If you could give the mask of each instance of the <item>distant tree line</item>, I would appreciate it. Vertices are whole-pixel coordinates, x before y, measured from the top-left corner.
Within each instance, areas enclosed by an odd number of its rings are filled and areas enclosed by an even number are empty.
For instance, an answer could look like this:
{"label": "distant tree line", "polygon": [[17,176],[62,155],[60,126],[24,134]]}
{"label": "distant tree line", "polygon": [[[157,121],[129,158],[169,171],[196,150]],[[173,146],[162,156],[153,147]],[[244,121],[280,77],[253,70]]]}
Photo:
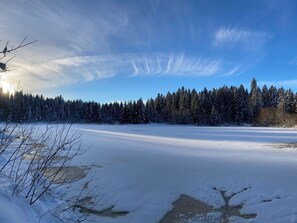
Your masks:
{"label": "distant tree line", "polygon": [[216,89],[209,90],[205,88],[199,92],[194,89],[179,88],[176,92],[169,92],[165,95],[159,94],[155,97],[144,102],[142,99],[135,101],[106,103],[102,104],[95,102],[84,102],[81,100],[70,100],[66,101],[60,96],[53,98],[45,98],[41,95],[24,94],[22,91],[16,92],[12,95],[5,94],[0,88],[0,121],[23,122],[71,122],[75,123],[79,122],[92,123],[120,123],[124,124],[129,123],[133,124],[154,123],[188,124],[203,125],[237,124],[252,123],[258,115],[261,108],[266,107],[277,108],[287,113],[297,113],[297,95],[291,89],[287,90],[273,86],[267,87],[265,84],[260,90],[255,79],[252,79],[249,92],[242,84],[238,87],[233,86],[229,87],[226,86]]}

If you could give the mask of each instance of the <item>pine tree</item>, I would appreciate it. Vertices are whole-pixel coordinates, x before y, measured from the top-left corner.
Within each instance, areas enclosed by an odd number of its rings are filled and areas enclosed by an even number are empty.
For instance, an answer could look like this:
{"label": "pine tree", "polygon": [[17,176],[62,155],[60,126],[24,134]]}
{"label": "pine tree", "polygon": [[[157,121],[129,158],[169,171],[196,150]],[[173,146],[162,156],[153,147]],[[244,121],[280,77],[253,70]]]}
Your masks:
{"label": "pine tree", "polygon": [[262,95],[261,93],[262,101],[262,106],[265,107],[269,107],[269,91],[266,85],[264,84],[262,88]]}
{"label": "pine tree", "polygon": [[294,95],[291,89],[290,89],[286,91],[285,94],[285,110],[286,112],[293,113],[294,111]]}
{"label": "pine tree", "polygon": [[169,91],[166,95],[165,100],[165,104],[164,115],[163,119],[165,122],[172,123],[174,122],[173,117],[173,113],[175,112],[175,108],[173,104],[173,97],[174,97]]}
{"label": "pine tree", "polygon": [[209,124],[209,120],[211,112],[211,109],[212,107],[210,95],[207,89],[208,88],[204,88],[204,89],[199,95],[200,99],[201,115],[201,122],[203,125],[208,124]]}
{"label": "pine tree", "polygon": [[297,92],[294,96],[293,108],[293,112],[296,113],[297,113]]}
{"label": "pine tree", "polygon": [[285,93],[283,88],[281,87],[282,88],[278,89],[278,94],[277,107],[280,111],[285,112]]}
{"label": "pine tree", "polygon": [[268,107],[272,107],[276,108],[278,103],[278,93],[276,87],[272,86],[269,89],[269,100],[268,100],[269,102]]}
{"label": "pine tree", "polygon": [[247,108],[248,103],[247,102],[247,98],[245,94],[246,94],[244,87],[242,85],[236,90],[235,99],[236,103],[235,110],[235,119],[236,123],[241,124],[242,124],[248,121],[247,117],[248,111],[248,106]]}
{"label": "pine tree", "polygon": [[156,112],[154,108],[155,107],[154,105],[154,101],[152,98],[150,99],[146,102],[146,108],[147,118],[147,122],[156,122]]}
{"label": "pine tree", "polygon": [[199,98],[197,93],[194,89],[192,92],[191,101],[191,116],[194,124],[196,125],[200,125],[201,123],[200,107],[199,102]]}
{"label": "pine tree", "polygon": [[144,105],[142,99],[139,99],[137,102],[133,101],[132,108],[132,113],[131,122],[134,124],[142,124],[147,122],[146,119],[146,113]]}
{"label": "pine tree", "polygon": [[250,106],[250,112],[251,112],[250,116],[252,119],[256,118],[259,113],[260,110],[262,106],[261,97],[261,92],[259,88],[257,87],[257,83],[255,79],[253,78],[251,82],[250,102],[249,104]]}
{"label": "pine tree", "polygon": [[217,110],[213,104],[210,117],[210,123],[213,127],[214,126],[218,125],[219,121],[218,114]]}

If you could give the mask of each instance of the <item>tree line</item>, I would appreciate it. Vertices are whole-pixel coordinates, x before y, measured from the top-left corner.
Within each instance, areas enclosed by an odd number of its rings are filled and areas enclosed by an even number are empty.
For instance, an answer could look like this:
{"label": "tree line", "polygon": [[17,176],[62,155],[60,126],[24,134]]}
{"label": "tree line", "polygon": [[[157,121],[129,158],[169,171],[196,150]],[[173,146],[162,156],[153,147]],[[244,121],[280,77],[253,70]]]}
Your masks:
{"label": "tree line", "polygon": [[190,90],[183,87],[174,92],[169,92],[165,95],[159,94],[154,98],[144,101],[140,99],[132,101],[122,102],[105,103],[101,104],[93,101],[85,102],[81,100],[69,100],[65,101],[62,96],[51,98],[45,98],[41,95],[26,94],[21,91],[16,92],[10,95],[5,93],[0,88],[0,121],[21,122],[69,122],[76,123],[80,122],[89,123],[120,123],[125,124],[129,123],[133,124],[156,123],[186,124],[205,125],[237,124],[252,123],[258,115],[261,108],[266,107],[278,108],[287,113],[297,113],[297,95],[290,89],[278,88],[274,86],[270,86],[269,88],[265,85],[261,88],[257,86],[257,81],[253,79],[249,90],[242,85],[238,87],[232,86],[224,86],[217,89],[208,90],[207,87],[198,92],[194,89]]}

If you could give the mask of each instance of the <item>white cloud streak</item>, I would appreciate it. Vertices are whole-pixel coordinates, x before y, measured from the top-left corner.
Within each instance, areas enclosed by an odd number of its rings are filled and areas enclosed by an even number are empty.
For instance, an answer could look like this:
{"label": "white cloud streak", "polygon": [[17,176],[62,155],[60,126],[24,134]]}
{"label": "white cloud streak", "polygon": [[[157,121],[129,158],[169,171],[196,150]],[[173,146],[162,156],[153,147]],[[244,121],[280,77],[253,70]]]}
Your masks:
{"label": "white cloud streak", "polygon": [[229,71],[225,72],[222,76],[226,77],[231,76],[237,76],[241,74],[242,73],[243,73],[242,67],[241,63],[240,65],[236,65],[233,67],[231,67]]}
{"label": "white cloud streak", "polygon": [[258,85],[263,86],[265,83],[268,87],[272,85],[274,86],[281,87],[285,87],[296,88],[297,86],[297,79],[291,79],[293,80],[288,80],[272,81],[260,81],[259,80]]}
{"label": "white cloud streak", "polygon": [[144,75],[151,76],[207,76],[216,74],[221,71],[223,67],[222,63],[220,59],[212,59],[197,57],[186,56],[185,54],[166,54],[156,53],[154,54],[146,54],[126,55],[127,59],[126,62],[129,67],[129,63],[133,64],[133,76],[142,76]]}
{"label": "white cloud streak", "polygon": [[215,33],[214,46],[221,47],[221,46],[225,46],[244,45],[242,46],[253,48],[263,44],[270,36],[268,33],[261,31],[257,31],[248,29],[244,29],[228,27],[220,27]]}
{"label": "white cloud streak", "polygon": [[[239,73],[240,68],[233,64],[227,63],[220,57],[209,58],[189,55],[181,53],[122,53],[115,54],[117,48],[121,48],[122,43],[120,36],[124,36],[128,43],[138,41],[145,42],[142,36],[129,34],[136,28],[132,26],[126,31],[131,23],[131,16],[128,9],[123,8],[123,5],[112,1],[102,1],[100,7],[80,1],[59,1],[54,3],[49,0],[40,1],[36,0],[4,0],[0,17],[0,29],[3,34],[0,39],[9,40],[16,45],[23,37],[29,35],[30,40],[39,40],[39,42],[17,52],[17,57],[8,66],[17,69],[6,75],[11,83],[20,83],[22,88],[34,92],[71,84],[111,78],[121,75],[127,77],[156,76],[185,76],[198,77],[214,75],[224,75],[231,76]],[[229,42],[241,42],[255,37],[260,39],[265,37],[265,33],[226,28],[221,28],[216,35],[217,44]],[[151,0],[150,3],[154,13],[159,8],[159,0]],[[137,47],[137,52],[141,50],[145,52],[151,49]]]}
{"label": "white cloud streak", "polygon": [[16,70],[11,72],[14,79],[19,80],[22,76],[21,81],[24,87],[30,87],[34,89],[43,89],[78,83],[111,78],[118,76],[132,77],[151,76],[168,76],[199,77],[215,75],[221,75],[225,74],[229,77],[239,71],[239,66],[230,66],[221,59],[216,59],[188,56],[184,54],[152,53],[153,54],[143,53],[135,54],[116,54],[89,56],[79,56],[50,60],[45,62],[39,63],[28,64],[19,59],[15,63]]}

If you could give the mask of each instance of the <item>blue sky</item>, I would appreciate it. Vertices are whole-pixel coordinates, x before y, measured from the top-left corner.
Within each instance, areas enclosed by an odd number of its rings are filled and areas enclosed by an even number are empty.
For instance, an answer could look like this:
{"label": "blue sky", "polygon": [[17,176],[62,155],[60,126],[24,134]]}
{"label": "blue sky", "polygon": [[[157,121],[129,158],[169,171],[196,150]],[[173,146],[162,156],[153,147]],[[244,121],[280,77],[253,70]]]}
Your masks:
{"label": "blue sky", "polygon": [[106,102],[155,97],[157,93],[165,94],[182,86],[201,90],[204,86],[208,88],[243,84],[248,87],[251,79],[255,77],[260,85],[264,84],[282,86],[297,90],[297,2],[292,0],[269,1],[251,0],[232,1],[228,0],[202,0],[127,0],[123,1],[103,0],[61,0],[57,1],[43,0],[1,0],[0,27],[2,48],[6,40],[15,45],[26,36],[31,40],[38,40],[38,42],[16,52],[16,58],[8,64],[14,70],[2,75],[0,82],[13,85],[17,89],[21,89],[25,92],[42,94],[48,97],[63,95],[65,99],[79,99]]}

